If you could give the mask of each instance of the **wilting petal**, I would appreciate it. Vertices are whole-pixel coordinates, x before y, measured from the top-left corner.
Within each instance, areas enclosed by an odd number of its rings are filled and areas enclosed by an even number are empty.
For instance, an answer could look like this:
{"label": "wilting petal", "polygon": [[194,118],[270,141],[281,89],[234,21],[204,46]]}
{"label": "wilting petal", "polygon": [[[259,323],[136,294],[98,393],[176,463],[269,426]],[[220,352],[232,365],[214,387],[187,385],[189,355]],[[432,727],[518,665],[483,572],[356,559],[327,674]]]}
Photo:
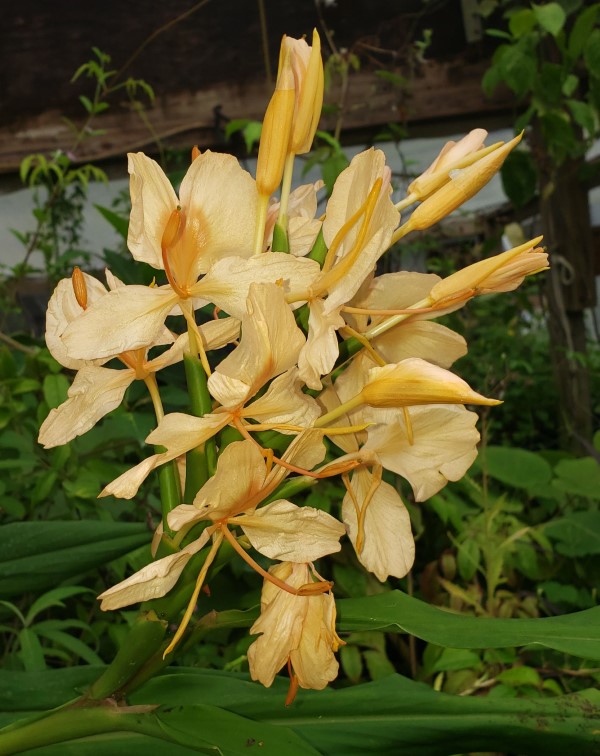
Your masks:
{"label": "wilting petal", "polygon": [[[302,383],[299,379],[297,368],[293,368],[273,380],[265,394],[243,409],[241,413],[241,417],[250,417],[262,423],[272,424],[274,426],[287,424],[305,427],[311,426],[321,412],[318,404],[314,399],[302,391]],[[279,432],[286,433],[291,432],[283,429]]]}
{"label": "wilting petal", "polygon": [[104,592],[97,597],[102,600],[101,607],[104,611],[116,609],[136,603],[161,597],[165,595],[173,588],[186,565],[192,556],[199,551],[202,546],[199,541],[195,541],[176,553],[152,562],[125,580]]}
{"label": "wilting petal", "polygon": [[[363,508],[367,504],[362,525],[359,529],[359,518],[352,496],[348,492],[343,499],[342,516],[348,530],[348,534],[360,561],[366,569],[375,574],[380,581],[385,581],[389,575],[400,578],[406,575],[412,566],[415,553],[415,547],[411,529],[410,516],[397,491],[389,484],[381,482],[370,500],[365,501],[373,480],[372,474],[365,469],[360,469],[352,474],[351,486],[361,517]],[[361,532],[361,542],[357,548],[357,535]]]}
{"label": "wilting petal", "polygon": [[403,413],[397,412],[395,421],[369,428],[368,441],[363,449],[374,451],[383,466],[407,479],[412,487],[417,501],[424,501],[436,493],[450,481],[460,480],[476,458],[479,434],[475,427],[477,415],[461,406],[451,405],[412,407],[408,409],[412,433],[412,443],[410,442]]}
{"label": "wilting petal", "polygon": [[292,257],[284,253],[264,253],[246,260],[239,257],[227,257],[220,260],[212,266],[206,275],[191,289],[192,295],[212,302],[230,315],[241,320],[247,312],[246,302],[250,285],[254,283],[277,283],[287,295],[292,288],[306,290],[320,273],[320,267],[317,262],[309,259]]}
{"label": "wilting petal", "polygon": [[307,506],[299,507],[286,500],[278,500],[249,514],[239,516],[230,522],[240,525],[255,549],[269,558],[295,562],[311,562],[326,555],[339,551],[342,547],[338,540],[346,533],[343,525],[330,515],[322,511]]}
{"label": "wilting petal", "polygon": [[[216,521],[235,515],[249,507],[251,501],[264,486],[266,475],[266,467],[263,455],[253,442],[248,440],[230,443],[219,457],[215,474],[198,492],[193,503],[200,512],[201,518]],[[256,506],[256,501],[252,506]]]}
{"label": "wilting petal", "polygon": [[168,179],[158,164],[142,153],[130,153],[128,167],[130,175],[130,189],[132,205],[128,234],[128,246],[134,259],[145,262],[157,269],[163,269],[161,243],[162,237],[169,218],[178,205],[177,197]]}
{"label": "wilting petal", "polygon": [[[257,680],[267,687],[272,684],[276,674],[287,663],[291,650],[299,646],[305,617],[308,610],[308,601],[310,597],[296,596],[280,589],[265,580],[261,598],[261,614],[250,630],[251,634],[263,634],[248,648],[248,659],[252,679]],[[308,565],[285,562],[269,568],[269,573],[297,589],[311,581]]]}
{"label": "wilting petal", "polygon": [[242,320],[242,335],[240,344],[216,369],[207,382],[211,394],[225,407],[232,408],[238,406],[254,395],[266,382],[293,366],[305,341],[302,332],[296,325],[292,311],[285,301],[281,288],[273,284],[250,285],[246,313]]}
{"label": "wilting petal", "polygon": [[[247,171],[241,168],[236,158],[231,155],[206,151],[199,155],[191,164],[181,184],[180,199],[186,217],[183,243],[186,247],[186,255],[195,261],[194,268],[187,273],[190,281],[195,280],[199,274],[204,273],[217,261],[229,255],[245,258],[252,256],[256,218],[257,192],[254,181]],[[177,245],[174,250],[175,258],[178,252]]]}
{"label": "wilting petal", "polygon": [[310,304],[309,326],[307,342],[300,352],[298,363],[301,378],[310,389],[318,389],[322,388],[321,376],[330,372],[339,354],[339,346],[336,331],[346,325],[344,320],[337,311],[325,313],[325,302],[321,299],[315,299]]}
{"label": "wilting petal", "polygon": [[300,688],[320,690],[337,677],[339,665],[333,654],[343,643],[335,632],[336,610],[334,596],[330,593],[308,598],[308,609],[304,622],[299,647],[291,650],[290,659],[294,672],[297,676]]}
{"label": "wilting petal", "polygon": [[46,449],[66,443],[89,430],[104,416],[120,405],[126,390],[136,377],[131,369],[115,370],[92,365],[81,368],[68,391],[68,399],[57,408],[51,410],[40,429],[38,440]]}
{"label": "wilting petal", "polygon": [[[335,631],[335,605],[332,593],[313,596],[294,596],[265,581],[261,599],[261,614],[250,630],[251,634],[263,633],[249,648],[248,657],[252,679],[258,680],[267,687],[271,685],[277,672],[290,660],[301,687],[306,688],[321,689],[337,676],[338,666],[334,653],[341,643]],[[296,589],[312,581],[308,565],[285,562],[270,568],[269,573]]]}
{"label": "wilting petal", "polygon": [[131,350],[151,345],[163,329],[165,320],[177,299],[173,291],[135,285],[122,287],[108,293],[90,307],[66,329],[63,338],[69,356],[81,359],[93,359],[113,356]]}

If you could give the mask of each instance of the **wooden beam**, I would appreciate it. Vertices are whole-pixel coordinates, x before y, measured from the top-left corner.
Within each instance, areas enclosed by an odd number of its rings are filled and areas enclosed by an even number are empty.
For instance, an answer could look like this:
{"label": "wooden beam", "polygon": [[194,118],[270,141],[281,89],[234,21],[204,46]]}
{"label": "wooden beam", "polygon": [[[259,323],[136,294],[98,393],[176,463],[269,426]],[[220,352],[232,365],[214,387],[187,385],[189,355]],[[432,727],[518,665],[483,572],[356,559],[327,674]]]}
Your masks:
{"label": "wooden beam", "polygon": [[[203,148],[224,148],[222,117],[229,119],[247,118],[261,120],[270,94],[267,85],[261,80],[243,84],[223,83],[196,91],[178,92],[157,98],[153,106],[144,110],[144,119],[130,108],[116,104],[94,120],[93,128],[102,130],[102,134],[88,139],[77,149],[76,162],[97,162],[133,151],[145,149],[156,151],[157,138],[169,148],[187,147],[197,143]],[[484,61],[473,63],[456,60],[452,62],[424,62],[406,88],[399,88],[370,71],[361,71],[351,75],[342,129],[374,129],[389,123],[432,123],[458,117],[472,119],[472,126],[478,126],[477,117],[505,111],[513,104],[511,94],[503,93],[493,100],[486,100],[481,89],[481,80],[488,63]],[[47,154],[57,150],[70,151],[74,136],[58,111],[54,110],[21,119],[20,123],[0,126],[0,173],[16,173],[23,157],[35,152]],[[335,83],[326,96],[326,103],[335,106],[340,100],[340,87]],[[322,118],[321,128],[332,129],[337,118],[334,113]]]}

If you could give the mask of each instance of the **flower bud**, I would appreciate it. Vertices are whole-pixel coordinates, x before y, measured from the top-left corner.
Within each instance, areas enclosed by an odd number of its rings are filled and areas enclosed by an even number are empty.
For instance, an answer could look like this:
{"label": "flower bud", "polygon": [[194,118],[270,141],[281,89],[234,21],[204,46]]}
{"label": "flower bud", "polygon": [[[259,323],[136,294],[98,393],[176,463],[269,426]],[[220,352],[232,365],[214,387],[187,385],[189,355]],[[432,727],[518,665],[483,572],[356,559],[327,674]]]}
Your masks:
{"label": "flower bud", "polygon": [[535,246],[542,240],[541,236],[498,255],[475,263],[453,274],[439,282],[433,287],[428,296],[432,304],[449,299],[455,299],[464,291],[469,295],[511,291],[517,288],[526,276],[548,268],[548,255],[542,248]]}
{"label": "flower bud", "polygon": [[263,122],[256,171],[256,185],[260,194],[267,197],[275,191],[281,182],[286,158],[289,148],[293,122],[295,102],[295,92],[294,75],[291,63],[291,54],[284,37],[282,42],[276,87],[267,108]]}
{"label": "flower bud", "polygon": [[456,176],[431,195],[420,205],[415,209],[406,225],[406,232],[410,231],[423,230],[430,227],[448,215],[476,194],[497,172],[510,152],[518,144],[522,137],[522,133],[510,141],[482,158],[472,165],[459,171]]}
{"label": "flower bud", "polygon": [[290,38],[284,38],[290,48],[292,67],[294,74],[296,97],[294,118],[290,149],[295,154],[303,154],[310,151],[322,108],[324,81],[323,65],[321,55],[320,40],[317,29],[313,30],[312,47],[308,46],[304,39],[298,40]]}
{"label": "flower bud", "polygon": [[449,371],[431,364],[419,358],[409,358],[398,363],[370,369],[368,381],[360,393],[363,403],[373,407],[384,408],[395,408],[429,404],[463,404],[496,405],[502,402],[484,397],[471,389],[467,383]]}

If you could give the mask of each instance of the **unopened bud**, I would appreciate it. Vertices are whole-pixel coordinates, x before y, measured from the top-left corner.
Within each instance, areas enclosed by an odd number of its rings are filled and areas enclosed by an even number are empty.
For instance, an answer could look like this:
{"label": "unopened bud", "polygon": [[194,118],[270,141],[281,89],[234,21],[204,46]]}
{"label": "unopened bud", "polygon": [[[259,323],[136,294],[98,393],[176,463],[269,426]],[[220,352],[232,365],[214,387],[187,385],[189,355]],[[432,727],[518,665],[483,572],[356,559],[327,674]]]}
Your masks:
{"label": "unopened bud", "polygon": [[486,185],[497,172],[510,152],[521,141],[522,133],[513,139],[471,165],[459,171],[457,175],[430,196],[415,209],[406,225],[406,230],[414,231],[427,229],[451,213],[476,194],[482,187]]}
{"label": "unopened bud", "polygon": [[259,193],[263,196],[269,196],[276,190],[281,181],[290,141],[294,113],[295,97],[294,78],[290,60],[290,53],[283,37],[276,88],[268,105],[263,122],[256,171],[256,182]]}
{"label": "unopened bud", "polygon": [[371,407],[394,408],[431,404],[462,404],[495,405],[503,403],[498,400],[487,398],[472,390],[467,383],[451,372],[418,358],[409,358],[398,363],[370,369],[368,382],[362,390],[360,396],[363,402]]}
{"label": "unopened bud", "polygon": [[536,246],[544,238],[540,236],[519,246],[488,259],[479,261],[453,274],[439,282],[433,287],[428,296],[429,301],[433,304],[456,298],[461,292],[470,291],[474,294],[482,294],[511,291],[518,287],[526,276],[548,268],[548,255],[543,249]]}
{"label": "unopened bud", "polygon": [[87,285],[83,274],[79,267],[75,265],[72,275],[72,284],[75,296],[77,302],[84,311],[87,307]]}
{"label": "unopened bud", "polygon": [[[310,151],[322,108],[324,85],[324,76],[320,40],[317,30],[315,28],[312,39],[312,47],[308,46],[304,40],[289,40],[295,44],[292,53],[292,65],[295,77],[296,97],[296,105],[290,149],[294,154],[303,154]],[[309,58],[305,64],[306,51]]]}

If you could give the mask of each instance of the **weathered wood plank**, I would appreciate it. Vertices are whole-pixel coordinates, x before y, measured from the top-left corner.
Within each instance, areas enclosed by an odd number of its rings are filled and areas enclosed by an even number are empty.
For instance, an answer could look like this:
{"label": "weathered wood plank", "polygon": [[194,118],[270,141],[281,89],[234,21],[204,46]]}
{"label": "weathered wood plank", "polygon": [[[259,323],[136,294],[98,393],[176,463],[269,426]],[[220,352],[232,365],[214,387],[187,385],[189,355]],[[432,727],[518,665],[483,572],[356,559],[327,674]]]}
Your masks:
{"label": "weathered wood plank", "polygon": [[[168,147],[188,146],[197,143],[205,148],[223,146],[223,124],[216,116],[216,108],[227,119],[248,118],[261,120],[271,91],[263,80],[244,83],[221,83],[196,91],[177,92],[158,98],[154,105],[144,112],[154,131],[154,136],[133,108],[117,104],[96,118],[93,127],[104,130],[104,135],[87,140],[77,149],[77,161],[98,161],[134,150],[146,148],[156,142],[155,135]],[[478,115],[506,110],[512,100],[506,94],[491,101],[484,99],[480,83],[486,62],[466,63],[456,61],[449,63],[430,62],[423,65],[407,91],[401,90],[369,71],[361,71],[351,76],[343,123],[344,129],[375,128],[390,122],[431,122],[459,116],[473,118],[474,126]],[[15,172],[24,157],[32,152],[48,152],[71,149],[73,137],[60,112],[52,110],[22,119],[18,124],[0,126],[0,173]],[[339,100],[339,84],[327,93],[326,102],[335,105]],[[328,114],[322,121],[323,128],[332,128],[336,117]]]}

